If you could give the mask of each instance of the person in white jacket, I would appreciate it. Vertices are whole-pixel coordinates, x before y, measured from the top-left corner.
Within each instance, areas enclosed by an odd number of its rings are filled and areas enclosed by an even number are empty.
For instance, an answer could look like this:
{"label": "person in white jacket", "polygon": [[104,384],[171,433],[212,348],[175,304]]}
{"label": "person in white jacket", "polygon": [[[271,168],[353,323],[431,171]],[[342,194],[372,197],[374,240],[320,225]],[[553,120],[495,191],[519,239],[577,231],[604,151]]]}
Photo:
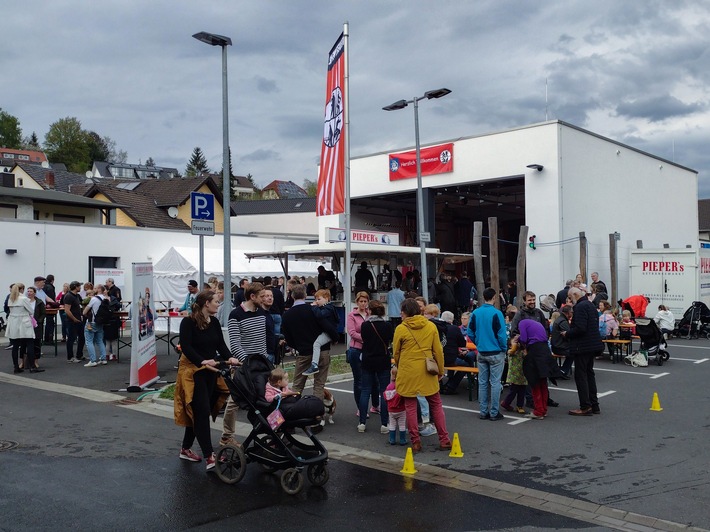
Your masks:
{"label": "person in white jacket", "polygon": [[667,340],[668,335],[672,333],[675,328],[675,320],[674,316],[667,306],[663,305],[659,305],[658,309],[659,311],[654,318],[655,323],[656,322],[664,336]]}
{"label": "person in white jacket", "polygon": [[31,373],[36,373],[43,372],[43,369],[35,368],[34,359],[34,341],[35,335],[33,323],[33,309],[28,298],[24,295],[25,285],[22,283],[15,283],[12,287],[8,302],[9,311],[8,322],[5,336],[11,340],[12,346],[12,357],[14,369],[14,373],[21,373],[25,370],[19,368],[19,358],[18,354],[26,347],[27,357],[26,366]]}

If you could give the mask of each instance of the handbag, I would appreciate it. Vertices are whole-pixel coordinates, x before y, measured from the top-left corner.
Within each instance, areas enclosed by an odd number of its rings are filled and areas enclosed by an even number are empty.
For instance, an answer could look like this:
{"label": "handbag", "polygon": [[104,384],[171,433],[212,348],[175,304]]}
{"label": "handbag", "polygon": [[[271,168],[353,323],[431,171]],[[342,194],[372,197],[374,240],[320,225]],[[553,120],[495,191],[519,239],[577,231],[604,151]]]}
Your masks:
{"label": "handbag", "polygon": [[[433,352],[432,354],[431,350],[425,360],[426,362],[426,370],[429,374],[434,375],[438,375],[439,373],[438,363],[436,361],[433,356]],[[415,342],[421,350],[422,349],[411,330],[407,328]]]}
{"label": "handbag", "polygon": [[279,394],[277,405],[275,410],[270,413],[267,417],[267,421],[272,430],[276,430],[285,422],[285,418],[279,408],[281,400],[281,396]]}
{"label": "handbag", "polygon": [[391,359],[392,359],[393,355],[393,351],[391,343],[390,345],[386,344],[382,338],[374,324],[374,323],[370,322],[375,332],[380,340],[383,344],[385,348],[387,356]]}
{"label": "handbag", "polygon": [[33,328],[36,328],[38,325],[37,321],[33,315],[30,315],[30,317],[31,323]]}

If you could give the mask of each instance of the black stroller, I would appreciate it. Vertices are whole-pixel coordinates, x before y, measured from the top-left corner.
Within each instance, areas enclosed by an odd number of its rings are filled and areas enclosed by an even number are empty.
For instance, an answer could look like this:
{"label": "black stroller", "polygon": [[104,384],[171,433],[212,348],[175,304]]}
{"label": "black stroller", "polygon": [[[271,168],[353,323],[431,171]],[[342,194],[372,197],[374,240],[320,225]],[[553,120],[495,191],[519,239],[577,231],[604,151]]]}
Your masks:
{"label": "black stroller", "polygon": [[[330,479],[327,464],[328,454],[326,449],[310,430],[312,426],[319,424],[324,408],[321,401],[319,414],[312,410],[313,417],[301,419],[291,419],[289,413],[284,414],[285,420],[273,430],[267,418],[273,411],[277,410],[277,403],[267,403],[264,398],[266,383],[273,368],[270,362],[260,355],[250,355],[241,366],[237,367],[233,379],[227,368],[220,371],[234,401],[238,404],[239,408],[247,411],[247,417],[253,428],[241,447],[230,445],[223,446],[216,453],[216,471],[219,478],[225,483],[232,484],[239,482],[244,476],[247,462],[257,462],[265,471],[272,472],[282,470],[281,485],[285,492],[291,495],[299,493],[304,485],[303,469],[307,468],[306,474],[312,485],[323,486]],[[290,432],[301,427],[311,443],[296,439]]]}
{"label": "black stroller", "polygon": [[673,332],[675,336],[687,339],[703,337],[710,338],[710,310],[706,304],[700,301],[695,301],[686,311]]}
{"label": "black stroller", "polygon": [[668,360],[670,356],[667,350],[667,344],[659,327],[653,319],[645,318],[636,318],[635,322],[636,326],[636,333],[640,338],[641,345],[640,349],[647,351],[647,358],[649,361],[654,357],[658,366],[662,366],[664,362]]}

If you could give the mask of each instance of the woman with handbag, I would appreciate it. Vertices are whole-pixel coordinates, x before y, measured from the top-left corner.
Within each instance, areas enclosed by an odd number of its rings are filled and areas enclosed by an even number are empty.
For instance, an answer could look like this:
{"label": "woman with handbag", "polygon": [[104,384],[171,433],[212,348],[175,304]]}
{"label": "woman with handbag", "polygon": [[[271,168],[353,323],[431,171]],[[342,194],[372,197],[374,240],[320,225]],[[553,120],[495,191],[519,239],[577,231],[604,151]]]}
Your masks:
{"label": "woman with handbag", "polygon": [[367,409],[373,385],[377,385],[381,394],[380,398],[381,434],[388,434],[388,415],[387,404],[383,394],[390,381],[391,360],[390,347],[394,334],[392,324],[384,320],[385,308],[383,304],[376,300],[369,301],[370,318],[361,325],[362,349],[361,374],[361,392],[360,399],[358,432],[365,432],[367,417]]}
{"label": "woman with handbag", "polygon": [[33,316],[34,320],[33,325],[35,334],[34,343],[34,368],[40,367],[37,361],[41,356],[41,351],[42,341],[44,334],[44,325],[46,314],[46,307],[44,303],[41,299],[36,298],[36,290],[34,286],[26,288],[27,296],[30,302],[30,305],[33,309]]}
{"label": "woman with handbag", "polygon": [[402,322],[395,330],[393,344],[395,364],[398,368],[396,380],[396,391],[404,399],[408,429],[412,443],[412,451],[416,453],[422,449],[417,420],[417,395],[423,396],[429,404],[431,419],[437,431],[440,450],[451,450],[451,442],[447,431],[445,416],[439,392],[439,379],[443,376],[444,366],[443,350],[436,326],[420,314],[419,305],[414,299],[406,298],[401,305]]}
{"label": "woman with handbag", "polygon": [[8,301],[9,313],[7,327],[5,334],[11,341],[12,345],[12,357],[14,369],[14,373],[21,373],[25,370],[19,368],[19,354],[21,350],[26,348],[27,352],[27,367],[31,373],[43,372],[45,370],[34,368],[34,340],[35,334],[32,321],[34,320],[33,311],[28,298],[24,295],[25,285],[22,283],[15,283],[12,287]]}

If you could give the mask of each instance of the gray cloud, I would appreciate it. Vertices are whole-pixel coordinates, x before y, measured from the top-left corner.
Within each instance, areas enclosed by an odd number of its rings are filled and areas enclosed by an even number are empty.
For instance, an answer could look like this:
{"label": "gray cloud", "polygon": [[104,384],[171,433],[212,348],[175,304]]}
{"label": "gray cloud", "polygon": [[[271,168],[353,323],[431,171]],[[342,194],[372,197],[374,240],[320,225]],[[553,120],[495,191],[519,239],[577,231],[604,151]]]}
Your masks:
{"label": "gray cloud", "polygon": [[676,98],[669,95],[631,101],[623,102],[616,107],[617,114],[633,118],[645,118],[653,122],[661,121],[673,117],[679,117],[689,115],[706,109],[708,105],[699,103],[686,104]]}
{"label": "gray cloud", "polygon": [[277,161],[281,159],[278,152],[270,149],[259,149],[247,154],[240,157],[241,160],[250,162],[253,161]]}

